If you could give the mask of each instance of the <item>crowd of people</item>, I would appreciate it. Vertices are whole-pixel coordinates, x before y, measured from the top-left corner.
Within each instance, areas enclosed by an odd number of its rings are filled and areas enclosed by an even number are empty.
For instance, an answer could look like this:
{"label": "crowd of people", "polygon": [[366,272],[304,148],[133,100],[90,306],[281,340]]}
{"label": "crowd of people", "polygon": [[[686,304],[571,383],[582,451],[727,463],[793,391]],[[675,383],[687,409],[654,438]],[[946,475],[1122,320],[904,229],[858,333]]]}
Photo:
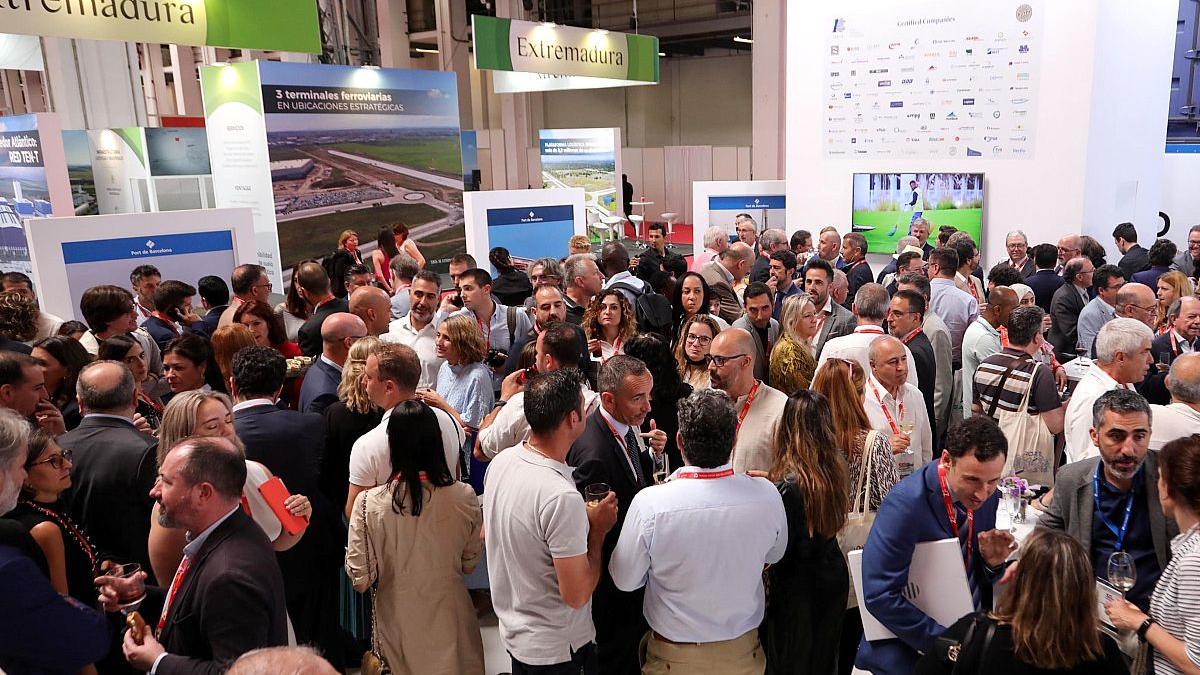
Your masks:
{"label": "crowd of people", "polygon": [[[764,230],[742,213],[734,231],[711,226],[691,259],[672,250],[662,225],[649,224],[645,248],[572,241],[568,256],[519,263],[500,247],[481,265],[467,253],[450,258],[446,285],[401,224],[380,229],[369,257],[348,229],[327,258],[295,264],[282,303],[265,269],[252,263],[192,282],[146,264],[131,270],[129,287],[100,284],[82,294],[76,321],[44,312],[27,275],[5,273],[0,303],[0,669],[12,673],[150,673],[285,672],[295,662],[315,672],[484,673],[480,613],[493,610],[515,673],[875,673],[1200,673],[1200,226],[1192,227],[1182,254],[1166,239],[1142,249],[1132,224],[1114,229],[1115,265],[1099,241],[1075,235],[1031,247],[1024,232],[1008,233],[1004,257],[987,269],[970,234],[915,218],[886,267],[873,271],[861,233]],[[974,612],[944,626],[914,602],[909,578],[918,545],[956,537]],[[1001,520],[1001,493],[1015,485],[1037,515],[1037,528],[1020,542]],[[1127,564],[1128,589],[1100,605],[1096,580],[1108,583],[1115,560]],[[893,637],[867,638],[866,615]]]}

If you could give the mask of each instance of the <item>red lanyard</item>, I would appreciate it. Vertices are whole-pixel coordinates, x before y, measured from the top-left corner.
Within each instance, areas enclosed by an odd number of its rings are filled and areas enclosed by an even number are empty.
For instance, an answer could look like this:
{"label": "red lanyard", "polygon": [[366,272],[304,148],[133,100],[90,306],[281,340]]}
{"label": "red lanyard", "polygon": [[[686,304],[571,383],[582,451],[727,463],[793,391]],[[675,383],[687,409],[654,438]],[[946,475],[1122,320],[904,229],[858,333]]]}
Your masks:
{"label": "red lanyard", "polygon": [[168,613],[173,603],[175,597],[190,566],[191,558],[185,554],[173,579],[167,595],[167,599],[165,603],[156,628],[156,633],[161,633],[165,625]]}
{"label": "red lanyard", "polygon": [[484,337],[485,347],[490,349],[490,335],[491,331],[490,322],[485,326],[484,322],[476,316],[476,320]]}
{"label": "red lanyard", "polygon": [[[900,434],[901,432],[891,413],[888,408],[883,402],[883,400],[873,382],[871,382],[872,390],[894,434]],[[897,398],[898,416],[902,421],[904,417],[904,407],[902,402]]]}
{"label": "red lanyard", "polygon": [[737,421],[735,429],[734,444],[734,448],[730,458],[731,463],[736,450],[737,438],[741,427],[758,392],[761,382],[756,379],[737,417]]}
{"label": "red lanyard", "polygon": [[[613,343],[613,356],[620,354],[622,340],[619,336]],[[601,362],[602,366],[608,359],[602,357]]]}
{"label": "red lanyard", "polygon": [[915,340],[916,335],[922,332],[922,329],[918,327],[912,331],[906,336],[902,340],[902,344],[908,345],[914,338]]}
{"label": "red lanyard", "polygon": [[729,468],[719,471],[705,472],[694,470],[682,471],[674,475],[674,478],[681,479],[687,479],[710,480],[728,477],[734,475],[734,468]]}
{"label": "red lanyard", "polygon": [[607,417],[602,414],[600,416],[618,443],[622,448],[627,456],[629,452],[629,448],[625,440],[617,431]]}
{"label": "red lanyard", "polygon": [[[938,469],[939,484],[943,495],[945,508],[953,536],[958,540],[958,520],[946,479],[946,472],[947,468],[945,464],[939,464]],[[973,537],[974,512],[967,509],[967,521],[968,525],[967,540],[967,551],[965,557],[965,565],[969,573],[972,554],[971,548]]]}

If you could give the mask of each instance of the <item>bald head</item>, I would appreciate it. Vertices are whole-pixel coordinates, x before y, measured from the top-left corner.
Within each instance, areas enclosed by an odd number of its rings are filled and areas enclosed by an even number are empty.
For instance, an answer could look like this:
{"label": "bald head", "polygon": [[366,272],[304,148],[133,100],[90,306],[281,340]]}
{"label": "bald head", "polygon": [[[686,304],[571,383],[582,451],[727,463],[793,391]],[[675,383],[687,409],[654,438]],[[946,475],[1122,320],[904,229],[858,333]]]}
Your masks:
{"label": "bald head", "polygon": [[122,363],[114,361],[98,361],[87,365],[82,369],[77,381],[77,395],[80,406],[84,413],[101,413],[117,415],[132,418],[136,403],[136,390],[134,378],[130,370]]}
{"label": "bald head", "polygon": [[[752,385],[755,355],[754,341],[749,332],[740,328],[731,328],[721,331],[714,339],[710,348],[710,355],[714,360],[710,361],[709,372],[713,388],[724,390],[735,400],[747,393]],[[725,363],[718,363],[715,359],[719,359]]]}
{"label": "bald head", "polygon": [[303,646],[294,647],[274,647],[253,650],[244,654],[226,671],[228,675],[275,675],[281,673],[292,675],[334,675],[338,672],[311,647]]}
{"label": "bald head", "polygon": [[366,325],[359,317],[349,313],[340,312],[329,315],[321,325],[321,333],[323,344],[323,354],[331,360],[340,365],[344,364],[350,347],[354,341],[367,335]]}
{"label": "bald head", "polygon": [[381,289],[373,286],[364,286],[356,289],[351,295],[349,301],[349,312],[363,320],[368,335],[377,336],[387,332],[391,314],[391,301],[387,293]]}
{"label": "bald head", "polygon": [[1018,306],[1019,302],[1018,296],[1012,288],[1005,286],[997,286],[990,292],[985,310],[988,322],[994,327],[1006,326],[1013,310]]}
{"label": "bald head", "polygon": [[754,251],[752,247],[741,240],[730,245],[719,257],[719,261],[730,273],[737,282],[747,275],[754,260]]}
{"label": "bald head", "polygon": [[1170,392],[1174,402],[1189,404],[1193,405],[1200,404],[1200,353],[1186,353],[1179,356],[1172,362],[1170,370],[1166,380],[1167,387]]}
{"label": "bald head", "polygon": [[877,338],[871,342],[868,352],[868,356],[873,376],[890,392],[897,392],[907,380],[908,373],[907,350],[901,341],[894,337],[885,335]]}
{"label": "bald head", "polygon": [[1149,286],[1139,283],[1131,282],[1123,285],[1118,291],[1116,297],[1116,312],[1117,316],[1139,320],[1153,329],[1156,323],[1157,318],[1156,314],[1157,300],[1155,292]]}

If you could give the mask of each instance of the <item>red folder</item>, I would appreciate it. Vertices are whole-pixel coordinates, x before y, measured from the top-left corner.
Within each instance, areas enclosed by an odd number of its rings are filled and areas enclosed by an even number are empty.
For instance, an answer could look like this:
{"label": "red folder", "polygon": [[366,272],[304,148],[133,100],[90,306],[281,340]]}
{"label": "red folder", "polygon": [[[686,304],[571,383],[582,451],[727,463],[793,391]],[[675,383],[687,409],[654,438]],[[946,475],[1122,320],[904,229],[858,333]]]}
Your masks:
{"label": "red folder", "polygon": [[285,531],[290,535],[295,535],[303,531],[309,525],[309,519],[305,517],[299,517],[290,513],[284,505],[287,498],[291,496],[281,479],[277,476],[274,476],[259,486],[258,490],[274,514],[280,521]]}

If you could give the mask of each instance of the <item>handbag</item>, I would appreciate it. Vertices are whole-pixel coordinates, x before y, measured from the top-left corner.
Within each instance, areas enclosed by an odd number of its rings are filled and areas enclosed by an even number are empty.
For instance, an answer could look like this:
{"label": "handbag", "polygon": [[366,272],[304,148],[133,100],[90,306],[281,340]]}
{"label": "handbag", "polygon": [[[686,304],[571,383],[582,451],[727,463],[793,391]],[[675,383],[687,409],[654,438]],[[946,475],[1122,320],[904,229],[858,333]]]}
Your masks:
{"label": "handbag", "polygon": [[[878,434],[878,430],[871,430],[866,437],[863,448],[863,457],[859,483],[856,487],[852,509],[848,514],[846,521],[837,536],[839,546],[844,556],[855,550],[860,550],[864,547],[876,516],[875,512],[870,510],[870,501],[873,479],[873,445]],[[849,592],[847,599],[847,609],[857,607],[857,598],[855,592]]]}
{"label": "handbag", "polygon": [[[1028,414],[1028,405],[1035,377],[1041,364],[1034,360],[1034,367],[1030,374],[1027,388],[1017,411],[998,410],[999,394],[995,396],[989,407],[988,415],[996,420],[1008,442],[1009,449],[1003,473],[1005,475],[1019,474],[1031,484],[1053,485],[1055,463],[1054,438],[1040,415],[1035,416]],[[1002,390],[1006,379],[1023,359],[1016,359],[1001,379],[997,390]]]}
{"label": "handbag", "polygon": [[[933,653],[939,661],[951,665],[951,675],[973,675],[980,671],[982,664],[986,662],[986,655],[990,647],[996,628],[996,622],[983,614],[975,614],[961,642],[943,636],[935,639]],[[983,642],[973,664],[969,664],[966,660],[960,658],[968,645],[973,643],[980,621],[987,622],[987,628],[983,638]]]}
{"label": "handbag", "polygon": [[[391,675],[391,670],[379,647],[378,634],[378,622],[376,616],[376,593],[379,575],[377,571],[376,581],[371,587],[371,648],[363,654],[360,670],[361,675]],[[363,534],[366,546],[367,569],[372,568],[371,557],[371,539],[367,529],[366,504],[366,496],[364,495],[360,514],[362,519]]]}

